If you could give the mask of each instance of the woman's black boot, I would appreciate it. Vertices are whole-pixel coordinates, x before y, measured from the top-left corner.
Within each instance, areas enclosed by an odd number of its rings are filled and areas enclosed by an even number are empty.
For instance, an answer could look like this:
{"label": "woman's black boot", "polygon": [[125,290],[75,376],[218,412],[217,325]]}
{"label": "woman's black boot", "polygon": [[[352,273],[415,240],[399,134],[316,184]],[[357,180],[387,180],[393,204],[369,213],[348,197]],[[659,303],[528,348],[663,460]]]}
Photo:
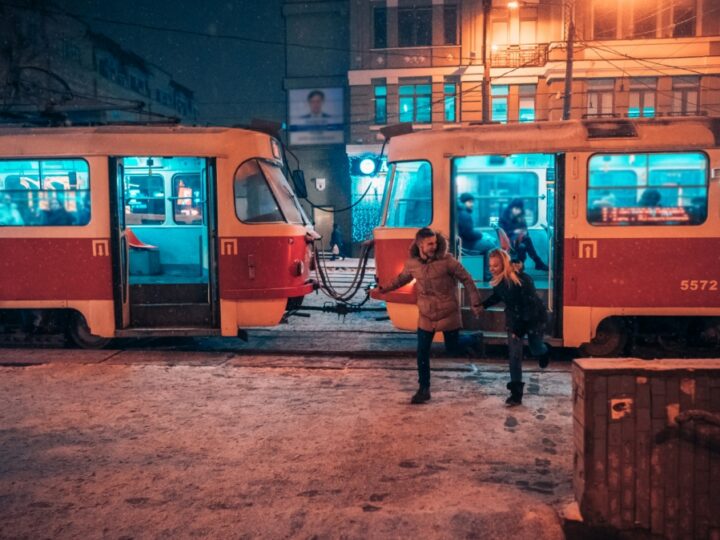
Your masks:
{"label": "woman's black boot", "polygon": [[523,390],[525,383],[521,382],[507,382],[507,388],[511,393],[510,397],[507,398],[505,402],[507,406],[516,406],[522,404]]}

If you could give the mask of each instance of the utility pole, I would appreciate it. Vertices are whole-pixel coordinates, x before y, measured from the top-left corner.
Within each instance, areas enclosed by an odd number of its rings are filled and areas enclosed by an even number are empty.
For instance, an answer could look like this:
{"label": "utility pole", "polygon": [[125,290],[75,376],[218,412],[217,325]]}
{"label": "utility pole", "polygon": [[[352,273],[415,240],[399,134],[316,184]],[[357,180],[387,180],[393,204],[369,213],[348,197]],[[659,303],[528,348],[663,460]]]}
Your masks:
{"label": "utility pole", "polygon": [[564,92],[563,113],[562,120],[569,120],[571,115],[572,92],[573,74],[574,48],[575,31],[574,16],[574,4],[571,0],[565,4],[567,11],[567,16],[569,19],[567,29],[566,52],[565,90]]}
{"label": "utility pole", "polygon": [[490,120],[489,108],[490,90],[490,66],[487,52],[488,32],[488,23],[492,6],[492,0],[482,0],[483,14],[483,32],[482,55],[483,66],[482,95],[482,122],[487,124]]}

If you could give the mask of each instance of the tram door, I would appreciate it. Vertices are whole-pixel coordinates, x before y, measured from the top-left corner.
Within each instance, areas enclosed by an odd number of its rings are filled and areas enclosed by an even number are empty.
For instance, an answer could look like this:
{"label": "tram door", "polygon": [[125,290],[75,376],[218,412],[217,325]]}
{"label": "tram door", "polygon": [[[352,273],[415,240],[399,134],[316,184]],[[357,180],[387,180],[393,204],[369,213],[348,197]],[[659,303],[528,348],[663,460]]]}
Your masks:
{"label": "tram door", "polygon": [[[495,247],[500,247],[510,252],[513,258],[522,261],[525,270],[533,279],[539,294],[552,311],[554,300],[553,271],[555,224],[555,189],[558,166],[558,156],[551,154],[515,154],[511,155],[487,155],[469,156],[455,159],[452,166],[454,207],[454,224],[456,254],[473,277],[484,298],[490,295],[491,289],[487,253]],[[466,325],[487,331],[505,332],[504,318],[499,307],[484,314],[479,321],[466,320]]]}
{"label": "tram door", "polygon": [[116,219],[114,238],[116,253],[116,319],[118,328],[210,328],[216,326],[218,319],[215,298],[214,208],[212,194],[214,163],[210,159],[191,157],[128,156],[113,158],[111,170],[115,171],[114,215]]}

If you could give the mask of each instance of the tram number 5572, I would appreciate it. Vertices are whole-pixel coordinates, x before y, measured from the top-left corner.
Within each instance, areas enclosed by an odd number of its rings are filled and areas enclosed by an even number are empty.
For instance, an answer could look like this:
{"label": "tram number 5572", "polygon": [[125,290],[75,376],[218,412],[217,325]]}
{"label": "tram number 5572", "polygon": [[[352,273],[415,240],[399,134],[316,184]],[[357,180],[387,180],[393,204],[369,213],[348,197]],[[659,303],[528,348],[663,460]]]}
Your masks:
{"label": "tram number 5572", "polygon": [[704,290],[713,291],[718,291],[718,280],[681,280],[680,285],[680,290],[685,291],[706,291]]}

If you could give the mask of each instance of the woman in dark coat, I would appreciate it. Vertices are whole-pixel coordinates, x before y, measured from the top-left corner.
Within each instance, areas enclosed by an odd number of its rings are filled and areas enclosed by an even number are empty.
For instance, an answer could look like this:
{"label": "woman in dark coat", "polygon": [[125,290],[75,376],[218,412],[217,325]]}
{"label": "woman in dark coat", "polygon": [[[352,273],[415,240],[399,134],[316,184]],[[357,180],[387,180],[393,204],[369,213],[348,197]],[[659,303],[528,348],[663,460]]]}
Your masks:
{"label": "woman in dark coat", "polygon": [[528,232],[528,228],[525,215],[524,203],[522,199],[513,199],[503,211],[499,219],[499,225],[508,237],[513,255],[513,259],[524,263],[528,255],[531,257],[537,270],[547,271],[548,267],[541,259],[536,250]]}
{"label": "woman in dark coat", "polygon": [[527,334],[529,347],[532,355],[538,358],[541,369],[547,367],[549,359],[549,352],[547,346],[542,340],[543,332],[547,319],[547,312],[542,300],[538,297],[532,278],[521,271],[517,271],[506,252],[500,249],[495,249],[489,253],[489,267],[493,277],[490,283],[494,293],[481,304],[484,309],[503,301],[505,305],[506,324],[508,337],[509,364],[511,381],[506,385],[512,395],[505,401],[508,406],[520,405],[522,401],[524,383],[522,381],[523,338]]}

